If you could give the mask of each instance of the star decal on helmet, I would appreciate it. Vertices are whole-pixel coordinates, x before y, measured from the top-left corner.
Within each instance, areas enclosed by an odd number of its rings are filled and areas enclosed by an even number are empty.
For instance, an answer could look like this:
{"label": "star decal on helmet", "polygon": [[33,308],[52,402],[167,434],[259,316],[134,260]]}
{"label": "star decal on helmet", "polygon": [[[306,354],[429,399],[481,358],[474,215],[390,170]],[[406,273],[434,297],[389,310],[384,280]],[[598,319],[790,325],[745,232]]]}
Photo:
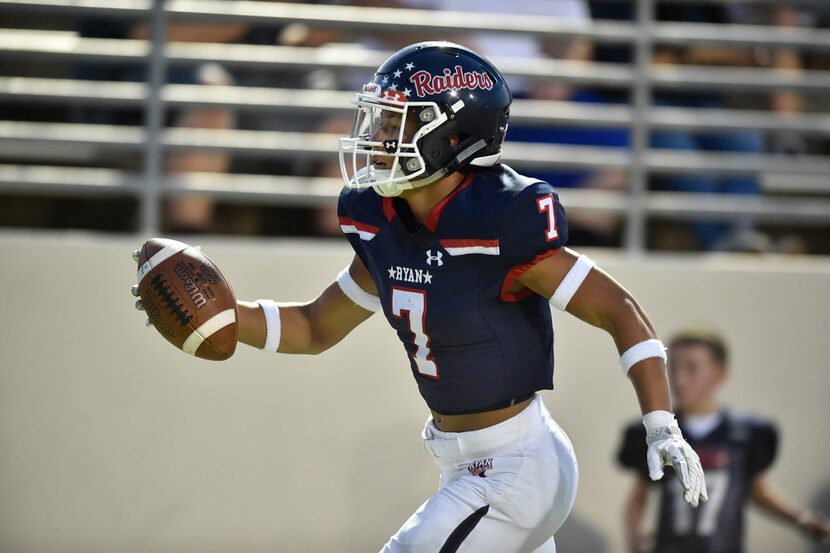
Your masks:
{"label": "star decal on helmet", "polygon": [[408,98],[410,96],[411,90],[411,89],[407,87],[403,91],[404,96]]}
{"label": "star decal on helmet", "polygon": [[414,63],[410,62],[406,64],[405,65],[405,69],[409,71],[411,71],[414,67]]}
{"label": "star decal on helmet", "polygon": [[403,72],[399,69],[397,69],[393,74],[396,79],[401,77],[402,73]]}

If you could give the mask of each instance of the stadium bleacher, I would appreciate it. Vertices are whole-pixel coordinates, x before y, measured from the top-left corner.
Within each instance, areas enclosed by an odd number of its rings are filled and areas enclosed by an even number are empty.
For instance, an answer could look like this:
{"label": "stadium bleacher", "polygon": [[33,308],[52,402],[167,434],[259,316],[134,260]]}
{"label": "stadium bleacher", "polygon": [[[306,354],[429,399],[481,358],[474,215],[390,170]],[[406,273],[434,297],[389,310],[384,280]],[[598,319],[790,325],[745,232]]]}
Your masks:
{"label": "stadium bleacher", "polygon": [[[335,157],[337,133],[322,129],[326,122],[349,116],[351,89],[391,51],[390,42],[366,46],[362,37],[393,33],[460,40],[481,32],[560,40],[578,39],[631,51],[630,63],[505,57],[494,60],[507,76],[534,84],[554,82],[618,95],[628,101],[593,103],[518,97],[510,121],[518,127],[545,128],[616,129],[630,137],[629,148],[507,141],[504,160],[523,172],[622,171],[628,180],[624,189],[567,188],[562,197],[570,213],[619,217],[615,243],[631,252],[687,246],[656,241],[658,230],[696,220],[749,220],[770,237],[799,236],[807,252],[829,253],[830,161],[826,155],[830,119],[817,99],[830,88],[830,72],[804,64],[800,69],[652,64],[655,48],[693,46],[796,51],[805,59],[830,51],[830,32],[815,25],[794,27],[655,21],[654,1],[639,1],[640,14],[632,21],[597,20],[577,22],[525,14],[486,14],[339,5],[271,2],[114,0],[74,2],[17,0],[0,2],[4,28],[0,30],[0,194],[6,203],[50,205],[53,212],[68,202],[80,215],[64,223],[18,215],[0,220],[3,226],[77,226],[147,235],[170,229],[161,206],[168,197],[209,197],[220,206],[213,222],[198,231],[218,233],[325,234],[313,221],[314,210],[333,203],[341,181],[326,168]],[[793,153],[741,153],[659,149],[649,145],[649,132],[720,133],[738,130],[770,135],[786,131],[809,142],[812,147]],[[750,176],[760,181],[762,194],[752,196],[692,193],[654,186],[661,177],[691,175]],[[199,36],[162,44],[160,38],[175,25],[237,25],[243,30],[225,42],[205,42]],[[682,92],[702,95],[727,91],[743,105],[722,107],[680,107],[651,102],[656,95]],[[197,110],[223,110],[236,116],[234,127],[208,128],[175,124],[176,114]],[[232,159],[224,170],[169,170],[169,156],[192,152]],[[804,100],[802,113],[776,113],[759,105],[757,98],[782,90],[798,93]],[[177,82],[177,73],[219,66],[235,78],[230,85],[203,80]],[[329,29],[335,38],[313,46],[284,38],[298,29]],[[221,222],[240,216],[241,205],[250,212],[266,210],[259,225],[243,228]],[[111,199],[120,214],[112,224],[101,222]],[[83,31],[98,25],[106,30],[104,39]],[[809,13],[812,3],[797,2],[792,4]],[[291,224],[267,224],[277,218]]]}

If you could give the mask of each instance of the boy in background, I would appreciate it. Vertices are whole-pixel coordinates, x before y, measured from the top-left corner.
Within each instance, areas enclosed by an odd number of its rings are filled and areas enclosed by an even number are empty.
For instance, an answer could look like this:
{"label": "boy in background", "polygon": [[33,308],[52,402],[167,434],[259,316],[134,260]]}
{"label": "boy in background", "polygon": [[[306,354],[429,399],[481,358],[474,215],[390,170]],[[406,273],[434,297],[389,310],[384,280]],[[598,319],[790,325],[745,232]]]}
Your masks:
{"label": "boy in background", "polygon": [[687,508],[668,475],[660,483],[662,493],[656,540],[652,549],[643,530],[643,518],[651,482],[645,459],[644,439],[645,429],[638,422],[627,427],[618,457],[621,466],[636,471],[636,478],[626,505],[625,520],[630,550],[634,553],[740,553],[743,549],[745,505],[750,502],[816,539],[830,544],[830,523],[786,499],[767,479],[766,472],[775,460],[779,433],[769,421],[732,412],[718,402],[718,393],[727,375],[728,357],[727,345],[720,335],[704,330],[684,330],[669,341],[667,365],[674,395],[678,422],[683,434],[700,457],[709,493],[709,501],[697,510]]}

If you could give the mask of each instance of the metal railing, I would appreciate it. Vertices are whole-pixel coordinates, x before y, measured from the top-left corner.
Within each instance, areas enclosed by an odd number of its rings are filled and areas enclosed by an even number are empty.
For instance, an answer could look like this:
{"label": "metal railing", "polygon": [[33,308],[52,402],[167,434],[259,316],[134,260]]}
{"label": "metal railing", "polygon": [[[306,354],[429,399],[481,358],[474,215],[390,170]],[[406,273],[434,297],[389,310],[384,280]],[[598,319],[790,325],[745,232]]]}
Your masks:
{"label": "metal railing", "polygon": [[[441,37],[451,33],[494,32],[561,38],[585,37],[595,43],[629,45],[635,55],[631,65],[503,58],[493,60],[506,76],[533,81],[551,80],[631,91],[632,105],[592,105],[569,102],[516,100],[510,120],[528,126],[562,125],[629,129],[631,148],[626,149],[507,142],[503,159],[520,169],[605,168],[627,171],[629,185],[625,193],[569,189],[564,194],[570,210],[618,213],[626,218],[625,248],[633,254],[645,250],[647,218],[724,218],[739,215],[772,222],[793,221],[806,225],[830,225],[830,183],[822,184],[822,177],[830,175],[830,159],[822,157],[727,154],[650,149],[649,136],[653,130],[672,129],[711,131],[740,129],[762,131],[789,130],[818,137],[830,136],[830,115],[806,114],[785,117],[762,111],[657,107],[650,101],[655,90],[741,90],[763,92],[783,89],[809,92],[830,90],[830,72],[652,65],[654,45],[707,45],[784,47],[830,52],[830,30],[733,25],[707,25],[654,22],[654,0],[634,0],[638,16],[633,23],[599,21],[576,25],[547,17],[443,12],[232,0],[0,0],[0,11],[139,19],[151,23],[151,40],[83,38],[68,32],[0,29],[0,55],[12,59],[144,65],[149,69],[147,83],[87,81],[55,78],[0,77],[0,101],[7,104],[65,104],[141,108],[144,114],[144,127],[0,121],[0,154],[26,150],[26,158],[65,164],[59,167],[33,164],[0,164],[0,191],[12,193],[62,193],[137,197],[142,203],[142,235],[158,231],[160,199],[167,195],[207,194],[228,202],[251,201],[281,205],[318,205],[333,202],[339,187],[339,180],[279,176],[209,174],[165,175],[162,162],[165,152],[188,150],[220,151],[239,156],[323,160],[335,155],[336,136],[322,133],[164,128],[164,114],[169,107],[223,107],[239,111],[304,113],[315,117],[348,113],[351,93],[334,90],[306,90],[301,94],[288,89],[164,84],[165,67],[215,61],[223,66],[306,71],[320,69],[373,71],[390,53],[336,45],[313,48],[235,44],[163,43],[169,20],[271,24],[302,23],[360,31],[414,32]],[[811,191],[827,194],[828,198],[772,197],[753,198],[648,191],[649,175],[698,173],[767,174],[774,180],[810,179]],[[70,166],[79,150],[141,153],[143,161],[141,173]]]}

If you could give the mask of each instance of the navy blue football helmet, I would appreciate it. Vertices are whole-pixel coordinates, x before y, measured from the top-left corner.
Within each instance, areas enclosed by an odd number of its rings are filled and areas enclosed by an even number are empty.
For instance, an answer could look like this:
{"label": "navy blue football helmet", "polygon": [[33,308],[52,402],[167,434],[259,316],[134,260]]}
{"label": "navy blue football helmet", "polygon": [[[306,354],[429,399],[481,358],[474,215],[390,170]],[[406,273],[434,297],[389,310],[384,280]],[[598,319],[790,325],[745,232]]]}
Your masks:
{"label": "navy blue football helmet", "polygon": [[353,100],[357,110],[351,136],[340,140],[340,161],[342,174],[347,186],[358,189],[372,187],[382,196],[396,196],[403,191],[431,184],[447,175],[471,166],[492,166],[498,162],[508,123],[511,94],[503,77],[493,65],[472,50],[451,42],[422,42],[405,47],[387,59]]}

